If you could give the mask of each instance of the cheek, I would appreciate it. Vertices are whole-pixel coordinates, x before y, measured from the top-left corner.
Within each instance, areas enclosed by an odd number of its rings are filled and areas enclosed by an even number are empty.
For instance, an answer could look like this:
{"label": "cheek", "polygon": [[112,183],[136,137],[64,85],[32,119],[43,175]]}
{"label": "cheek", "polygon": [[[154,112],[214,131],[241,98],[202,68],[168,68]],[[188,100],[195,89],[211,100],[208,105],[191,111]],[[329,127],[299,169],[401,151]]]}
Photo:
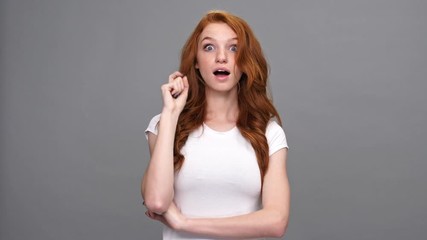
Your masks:
{"label": "cheek", "polygon": [[200,60],[199,55],[199,54],[196,55],[196,59],[195,68],[198,69],[199,69],[200,66],[199,65]]}
{"label": "cheek", "polygon": [[204,60],[203,56],[201,56],[198,54],[196,58],[196,66],[198,69],[203,68],[204,64]]}
{"label": "cheek", "polygon": [[203,57],[197,57],[197,61],[196,66],[199,70],[201,72],[210,70],[209,69],[209,62],[207,58],[202,56]]}
{"label": "cheek", "polygon": [[234,73],[236,77],[240,77],[242,75],[242,71],[240,69],[237,65],[236,58],[235,60],[236,56],[234,56],[232,64],[233,64],[234,68]]}
{"label": "cheek", "polygon": [[241,72],[237,70],[235,73],[235,74],[237,81],[241,81],[240,80],[242,76],[242,72]]}
{"label": "cheek", "polygon": [[234,74],[239,81],[243,73],[242,72],[236,65],[234,69]]}
{"label": "cheek", "polygon": [[203,60],[205,59],[198,57],[200,56],[197,56],[196,63],[195,68],[196,66],[196,68],[199,72],[202,78],[205,79],[207,76],[208,68],[206,66],[206,61]]}

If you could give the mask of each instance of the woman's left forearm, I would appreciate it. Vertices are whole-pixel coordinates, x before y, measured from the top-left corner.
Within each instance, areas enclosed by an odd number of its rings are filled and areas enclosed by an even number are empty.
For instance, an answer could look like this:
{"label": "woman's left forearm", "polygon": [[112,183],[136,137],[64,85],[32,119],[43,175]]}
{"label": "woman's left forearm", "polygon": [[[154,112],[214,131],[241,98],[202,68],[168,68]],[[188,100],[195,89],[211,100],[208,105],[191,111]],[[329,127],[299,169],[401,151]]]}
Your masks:
{"label": "woman's left forearm", "polygon": [[184,232],[205,236],[229,238],[250,238],[273,237],[282,237],[286,231],[288,220],[288,213],[283,211],[279,211],[275,209],[264,209],[248,214],[238,216],[223,218],[187,218],[178,229]]}

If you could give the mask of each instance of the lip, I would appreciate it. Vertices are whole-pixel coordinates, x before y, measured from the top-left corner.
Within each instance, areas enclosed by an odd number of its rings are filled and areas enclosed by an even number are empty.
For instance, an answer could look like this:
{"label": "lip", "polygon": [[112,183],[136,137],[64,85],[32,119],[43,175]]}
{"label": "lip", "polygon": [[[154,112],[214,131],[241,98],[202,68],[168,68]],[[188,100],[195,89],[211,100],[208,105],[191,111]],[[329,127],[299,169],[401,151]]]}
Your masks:
{"label": "lip", "polygon": [[215,68],[213,71],[213,72],[221,70],[224,71],[226,71],[230,73],[232,72],[227,68],[223,67],[218,67],[220,68]]}
{"label": "lip", "polygon": [[215,79],[216,79],[221,82],[225,82],[229,77],[229,75],[218,75],[220,76],[214,75]]}
{"label": "lip", "polygon": [[[228,68],[222,67],[218,67],[220,68],[215,68],[212,73],[216,79],[222,82],[226,81],[229,77],[231,73],[231,72]],[[220,71],[218,70],[225,71],[226,71],[230,73],[229,75],[217,75],[213,74],[215,71]]]}

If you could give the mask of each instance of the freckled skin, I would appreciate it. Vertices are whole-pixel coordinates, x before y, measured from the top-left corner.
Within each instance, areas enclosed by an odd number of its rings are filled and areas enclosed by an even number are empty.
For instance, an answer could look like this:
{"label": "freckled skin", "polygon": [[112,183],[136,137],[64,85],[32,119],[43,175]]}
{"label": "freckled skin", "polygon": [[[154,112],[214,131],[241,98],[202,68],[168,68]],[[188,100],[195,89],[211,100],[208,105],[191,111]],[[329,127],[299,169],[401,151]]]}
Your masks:
{"label": "freckled skin", "polygon": [[[196,68],[199,70],[205,82],[207,92],[211,91],[216,92],[229,92],[236,89],[236,86],[242,75],[242,73],[236,65],[235,59],[238,43],[236,34],[226,23],[211,23],[205,27],[201,35],[198,43],[197,60]],[[227,76],[222,75],[220,76],[216,76],[212,73],[218,68],[227,70],[230,74]]]}

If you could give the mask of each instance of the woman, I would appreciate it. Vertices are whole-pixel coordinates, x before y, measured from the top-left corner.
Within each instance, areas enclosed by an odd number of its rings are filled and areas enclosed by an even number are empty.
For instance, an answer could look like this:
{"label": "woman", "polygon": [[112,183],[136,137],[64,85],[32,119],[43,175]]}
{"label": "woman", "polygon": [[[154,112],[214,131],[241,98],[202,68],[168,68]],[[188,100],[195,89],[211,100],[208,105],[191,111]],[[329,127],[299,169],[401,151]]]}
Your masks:
{"label": "woman", "polygon": [[161,86],[164,104],[161,114],[154,117],[146,130],[151,157],[149,164],[143,178],[141,189],[147,216],[164,224],[163,239],[256,238],[283,236],[288,223],[290,192],[286,169],[287,144],[285,133],[275,119],[280,122],[280,117],[268,97],[266,89],[267,85],[268,67],[260,46],[252,31],[245,21],[238,17],[224,11],[212,11],[203,17],[183,47],[180,70],[170,75],[168,83]]}

